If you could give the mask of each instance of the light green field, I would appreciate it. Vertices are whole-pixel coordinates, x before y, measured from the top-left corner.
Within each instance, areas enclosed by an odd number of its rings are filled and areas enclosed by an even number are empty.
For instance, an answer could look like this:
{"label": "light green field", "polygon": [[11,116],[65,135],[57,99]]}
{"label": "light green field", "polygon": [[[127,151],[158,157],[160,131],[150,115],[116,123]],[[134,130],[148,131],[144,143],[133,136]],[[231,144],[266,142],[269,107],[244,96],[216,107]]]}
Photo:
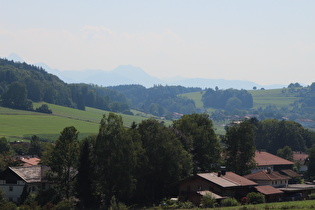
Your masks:
{"label": "light green field", "polygon": [[[87,136],[98,133],[99,123],[104,113],[106,116],[110,112],[87,107],[85,111],[78,110],[51,104],[48,104],[50,109],[53,111],[53,114],[45,114],[27,111],[17,110],[0,107],[0,137],[5,137],[11,141],[20,141],[24,138],[33,135],[38,135],[40,138],[50,140],[55,140],[63,129],[68,126],[74,126],[79,132],[79,138],[81,139]],[[138,116],[125,115],[121,114],[125,126],[129,127],[134,120],[137,124],[146,118]],[[34,104],[34,107],[38,107],[40,104]]]}
{"label": "light green field", "polygon": [[192,92],[190,93],[180,94],[180,96],[184,96],[188,98],[193,100],[195,103],[196,108],[201,108],[201,109],[203,108],[203,104],[202,99],[203,92]]}
{"label": "light green field", "polygon": [[[269,105],[276,105],[278,109],[279,108],[284,107],[290,107],[295,101],[299,99],[299,97],[296,97],[292,94],[285,94],[281,93],[282,89],[272,89],[270,90],[251,90],[247,91],[251,94],[252,94],[253,100],[253,108],[257,108],[261,107],[264,108]],[[181,94],[181,95],[193,100],[194,100],[195,103],[197,108],[203,108],[202,97],[202,93],[198,92],[195,92],[191,93]],[[210,113],[214,111],[214,109],[208,109],[206,110]]]}
{"label": "light green field", "polygon": [[295,101],[299,99],[299,97],[295,97],[293,94],[289,95],[281,93],[282,89],[273,89],[271,90],[253,90],[247,91],[252,94],[253,98],[253,108],[257,108],[261,107],[264,108],[269,105],[275,105],[279,108],[284,107],[288,107],[292,105]]}

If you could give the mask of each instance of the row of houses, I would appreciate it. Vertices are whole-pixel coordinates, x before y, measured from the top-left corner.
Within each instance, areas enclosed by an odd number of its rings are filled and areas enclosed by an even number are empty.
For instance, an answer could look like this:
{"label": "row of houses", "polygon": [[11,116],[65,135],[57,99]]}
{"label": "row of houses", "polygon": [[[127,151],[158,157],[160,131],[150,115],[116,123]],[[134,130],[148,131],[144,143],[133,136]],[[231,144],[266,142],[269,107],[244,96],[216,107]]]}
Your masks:
{"label": "row of houses", "polygon": [[[292,170],[294,163],[266,152],[258,151],[255,154],[255,160],[257,164],[257,168],[253,169],[251,174],[243,176],[238,175],[232,172],[227,172],[224,167],[220,172],[212,173],[200,173],[181,181],[179,185],[179,201],[190,201],[199,206],[201,198],[206,194],[209,193],[219,202],[223,199],[230,197],[236,198],[238,200],[244,197],[251,192],[257,192],[262,193],[265,197],[267,202],[276,202],[284,200],[290,200],[307,199],[309,194],[315,193],[315,186],[313,183],[309,184],[294,184],[293,180],[300,177],[302,175]],[[307,159],[307,156],[302,156],[305,158],[304,163]],[[294,153],[298,155],[303,153]],[[302,170],[306,169],[301,167]]]}
{"label": "row of houses", "polygon": [[[256,168],[252,170],[252,173],[242,177],[232,172],[228,172],[223,168],[220,172],[214,173],[200,173],[181,181],[179,185],[179,200],[184,201],[189,200],[198,205],[201,198],[207,193],[211,193],[218,201],[228,197],[233,197],[239,200],[250,192],[259,192],[265,195],[268,202],[277,201],[294,197],[306,198],[311,193],[315,193],[315,185],[307,184],[292,184],[292,180],[301,176],[292,170],[293,162],[281,158],[266,152],[257,151],[255,154],[255,160],[257,164]],[[19,157],[22,166],[13,167],[9,167],[0,174],[0,187],[4,192],[9,200],[14,202],[19,203],[23,191],[35,193],[48,188],[50,186],[49,182],[45,179],[45,175],[49,168],[45,166],[37,165],[41,161],[36,157]],[[296,160],[301,162],[301,172],[305,171],[304,165],[307,158],[303,153],[296,153]]]}

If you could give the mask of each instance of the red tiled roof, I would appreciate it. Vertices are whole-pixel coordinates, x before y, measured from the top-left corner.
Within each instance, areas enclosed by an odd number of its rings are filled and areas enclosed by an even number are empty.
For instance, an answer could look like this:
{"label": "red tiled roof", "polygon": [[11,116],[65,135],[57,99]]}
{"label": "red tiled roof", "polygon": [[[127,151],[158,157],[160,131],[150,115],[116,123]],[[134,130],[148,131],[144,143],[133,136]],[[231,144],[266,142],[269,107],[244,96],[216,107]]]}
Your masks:
{"label": "red tiled roof", "polygon": [[279,157],[269,153],[267,152],[257,151],[255,152],[255,156],[254,158],[258,166],[276,165],[293,165],[294,163],[285,159]]}
{"label": "red tiled roof", "polygon": [[280,194],[284,193],[280,190],[269,185],[264,185],[266,186],[255,186],[255,189],[259,192],[265,195]]}
{"label": "red tiled roof", "polygon": [[38,158],[22,158],[20,159],[23,163],[23,166],[27,166],[38,165],[38,164],[40,161],[40,159]]}
{"label": "red tiled roof", "polygon": [[270,172],[270,174],[267,170],[263,170],[250,174],[244,176],[244,177],[251,180],[273,180],[271,181],[278,180],[286,180],[290,179],[290,177],[283,175],[282,175],[278,172]]}
{"label": "red tiled roof", "polygon": [[289,176],[293,178],[296,177],[301,177],[301,175],[290,169],[284,169],[286,170],[281,170],[282,173]]}
{"label": "red tiled roof", "polygon": [[293,156],[293,160],[296,162],[299,162],[304,165],[305,161],[308,157],[308,154],[303,153],[299,152],[294,152]]}
{"label": "red tiled roof", "polygon": [[218,176],[218,174],[216,173],[201,173],[196,175],[200,177],[201,177],[222,187],[228,187],[247,186],[254,186],[258,184],[248,179],[238,175],[232,172],[227,172],[225,173],[227,174]]}

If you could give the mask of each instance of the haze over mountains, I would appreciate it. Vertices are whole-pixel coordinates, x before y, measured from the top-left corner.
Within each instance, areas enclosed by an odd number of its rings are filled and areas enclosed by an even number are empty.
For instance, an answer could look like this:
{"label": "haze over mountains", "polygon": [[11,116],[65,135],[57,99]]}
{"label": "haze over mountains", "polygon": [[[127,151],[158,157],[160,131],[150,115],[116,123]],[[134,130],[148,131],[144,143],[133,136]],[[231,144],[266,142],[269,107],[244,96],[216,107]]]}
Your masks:
{"label": "haze over mountains", "polygon": [[[154,85],[179,85],[187,87],[213,88],[217,86],[221,89],[235,88],[236,89],[251,89],[255,86],[258,88],[272,89],[285,87],[289,84],[261,85],[251,81],[235,80],[216,79],[198,78],[184,78],[180,77],[172,78],[167,78],[167,74],[164,80],[162,79],[151,76],[142,69],[131,65],[122,65],[110,71],[107,71],[99,69],[73,70],[74,71],[63,71],[56,69],[50,67],[44,63],[34,63],[33,65],[42,67],[44,69],[49,73],[54,74],[67,83],[79,83],[96,84],[102,86],[114,86],[126,84],[138,84],[142,85],[146,87],[151,87]],[[13,53],[6,57],[7,59],[19,62],[24,62],[22,58],[17,55]]]}

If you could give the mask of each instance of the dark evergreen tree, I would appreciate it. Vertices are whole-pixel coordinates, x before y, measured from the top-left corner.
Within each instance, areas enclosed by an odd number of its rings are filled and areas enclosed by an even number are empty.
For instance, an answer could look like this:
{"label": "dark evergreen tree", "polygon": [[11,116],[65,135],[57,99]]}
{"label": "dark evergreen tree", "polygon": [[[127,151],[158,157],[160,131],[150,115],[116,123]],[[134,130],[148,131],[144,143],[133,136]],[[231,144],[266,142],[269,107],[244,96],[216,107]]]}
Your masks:
{"label": "dark evergreen tree", "polygon": [[92,160],[93,156],[92,156],[94,148],[95,142],[96,137],[92,136],[90,136],[83,140],[82,144],[81,145],[78,168],[78,173],[76,177],[76,191],[82,207],[88,209],[93,208],[97,208],[99,203],[97,200],[96,190],[96,186],[95,179],[96,181],[95,170],[95,166]]}
{"label": "dark evergreen tree", "polygon": [[37,156],[41,157],[44,150],[43,146],[38,136],[34,135],[31,138],[30,145],[28,153],[31,155],[39,155]]}
{"label": "dark evergreen tree", "polygon": [[253,125],[248,121],[246,120],[238,124],[234,124],[226,128],[226,134],[223,138],[225,163],[228,170],[235,172],[236,174],[243,175],[250,173],[251,168],[252,169],[256,167],[254,159],[256,149],[254,141],[254,130]]}
{"label": "dark evergreen tree", "polygon": [[69,198],[72,193],[73,188],[74,184],[74,177],[77,172],[78,158],[79,154],[78,133],[75,127],[71,126],[63,129],[55,143],[44,155],[42,160],[43,164],[49,166],[53,172],[50,175],[50,179],[56,183],[57,190],[61,197]]}

